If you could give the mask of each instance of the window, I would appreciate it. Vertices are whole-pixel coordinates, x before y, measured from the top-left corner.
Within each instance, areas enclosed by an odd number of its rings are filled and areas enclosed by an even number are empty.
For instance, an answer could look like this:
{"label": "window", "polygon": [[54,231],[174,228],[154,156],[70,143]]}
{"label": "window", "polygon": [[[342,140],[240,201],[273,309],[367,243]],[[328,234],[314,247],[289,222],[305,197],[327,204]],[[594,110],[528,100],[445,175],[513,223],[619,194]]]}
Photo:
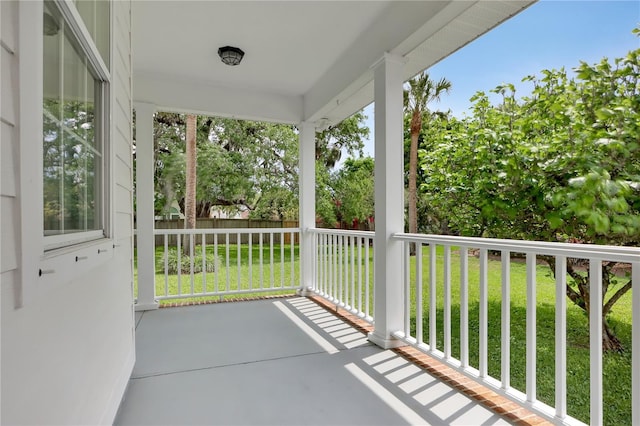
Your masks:
{"label": "window", "polygon": [[108,88],[109,38],[110,18],[109,3],[105,1],[85,1],[77,2],[77,10],[73,3],[46,1],[44,6],[43,83],[43,202],[45,249],[51,249],[105,237],[108,195],[106,141],[108,134]]}

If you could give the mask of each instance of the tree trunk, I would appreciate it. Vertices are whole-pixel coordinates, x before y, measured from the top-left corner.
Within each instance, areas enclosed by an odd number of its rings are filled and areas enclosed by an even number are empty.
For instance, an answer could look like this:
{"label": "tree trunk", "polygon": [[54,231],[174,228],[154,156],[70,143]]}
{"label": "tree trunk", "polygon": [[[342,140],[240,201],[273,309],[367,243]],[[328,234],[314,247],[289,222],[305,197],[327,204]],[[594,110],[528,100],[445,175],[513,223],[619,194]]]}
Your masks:
{"label": "tree trunk", "polygon": [[602,348],[604,352],[612,351],[619,352],[623,352],[624,350],[621,342],[615,335],[607,323],[605,318],[603,316],[603,329]]}
{"label": "tree trunk", "polygon": [[[409,233],[417,233],[417,163],[418,143],[421,126],[421,111],[416,108],[413,113],[410,128],[410,150],[409,165],[408,188],[408,211]],[[410,243],[410,255],[413,256],[416,254],[416,243]]]}
{"label": "tree trunk", "polygon": [[[576,260],[568,259],[567,272],[570,278],[574,280],[577,287],[577,292],[567,281],[566,288],[566,294],[570,301],[583,310],[590,321],[590,299],[589,276],[578,273],[575,268]],[[623,352],[624,348],[621,341],[617,338],[607,323],[606,318],[612,307],[619,298],[632,288],[632,281],[630,281],[615,293],[603,307],[602,318],[602,350],[605,352],[610,351]],[[614,263],[606,265],[603,269],[603,292],[606,293],[605,289],[609,287],[610,279]],[[555,267],[556,261],[554,256],[541,256],[547,263],[554,277],[555,277]],[[603,300],[605,300],[605,294],[603,294]],[[586,329],[588,334],[590,329]]]}
{"label": "tree trunk", "polygon": [[[197,159],[196,142],[196,123],[197,117],[194,115],[187,115],[186,120],[186,177],[185,200],[185,229],[196,229],[196,163]],[[185,235],[183,250],[185,254],[190,254],[189,237]]]}

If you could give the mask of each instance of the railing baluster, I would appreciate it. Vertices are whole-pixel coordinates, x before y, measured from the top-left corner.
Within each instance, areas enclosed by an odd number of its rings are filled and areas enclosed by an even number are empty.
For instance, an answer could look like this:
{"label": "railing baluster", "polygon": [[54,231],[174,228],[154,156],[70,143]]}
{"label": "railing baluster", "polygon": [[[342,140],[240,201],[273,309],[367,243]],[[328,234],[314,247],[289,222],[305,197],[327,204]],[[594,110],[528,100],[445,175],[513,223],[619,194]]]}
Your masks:
{"label": "railing baluster", "polygon": [[201,244],[202,266],[202,293],[205,294],[207,293],[207,279],[206,274],[207,270],[206,241],[206,236],[203,232],[201,235]]}
{"label": "railing baluster", "polygon": [[338,236],[332,234],[332,259],[331,266],[332,272],[331,276],[332,280],[332,297],[337,305],[338,293],[338,286],[337,263],[337,250]]}
{"label": "railing baluster", "polygon": [[284,248],[285,244],[284,240],[285,240],[284,236],[284,232],[280,232],[280,255],[281,259],[280,263],[281,271],[280,269],[281,277],[281,283],[280,287],[284,289]]}
{"label": "railing baluster", "polygon": [[260,289],[264,289],[264,281],[263,279],[264,275],[264,271],[263,250],[263,234],[261,231],[259,234],[259,258],[260,280]]}
{"label": "railing baluster", "polygon": [[480,249],[479,256],[480,281],[479,286],[479,374],[481,378],[486,378],[488,373],[488,294],[488,249]]}
{"label": "railing baluster", "polygon": [[343,237],[338,235],[338,255],[337,259],[338,281],[337,303],[342,305],[343,297],[343,273],[342,269],[343,261],[342,263],[343,255]]}
{"label": "railing baluster", "polygon": [[219,290],[219,279],[218,270],[221,265],[218,261],[218,234],[213,234],[214,240],[214,263],[215,261],[214,268],[214,291],[216,294]]}
{"label": "railing baluster", "polygon": [[190,233],[189,236],[189,254],[190,260],[189,258],[190,266],[190,290],[191,290],[190,294],[194,296],[194,234]]}
{"label": "railing baluster", "polygon": [[370,238],[367,238],[365,249],[365,275],[366,279],[365,292],[365,314],[368,318],[371,316],[370,309],[370,282],[369,259],[370,255],[369,251],[370,243]]}
{"label": "railing baluster", "polygon": [[[376,247],[375,238],[371,237],[371,246],[375,254]],[[372,298],[372,305],[375,310],[376,297],[376,293],[377,292],[373,291]],[[374,254],[372,261],[372,267],[373,271],[375,271],[376,267],[376,263],[375,256]],[[376,282],[375,273],[374,273],[372,279],[372,288],[375,289]],[[372,318],[375,313],[376,312],[372,312],[371,311],[370,315]]]}
{"label": "railing baluster", "polygon": [[526,334],[526,395],[527,401],[532,403],[537,399],[536,392],[536,286],[537,282],[536,275],[536,254],[528,252],[526,256],[527,286]]}
{"label": "railing baluster", "polygon": [[226,241],[225,248],[226,246],[226,291],[229,292],[230,290],[230,235],[229,233],[225,233]]}
{"label": "railing baluster", "polygon": [[445,359],[451,358],[451,246],[447,244],[444,248],[444,257],[443,261],[444,273],[444,287],[443,291],[444,301],[444,355]]}
{"label": "railing baluster", "polygon": [[[416,290],[415,294],[416,300],[416,340],[418,344],[423,343],[423,291],[422,262],[423,244],[420,242],[415,242],[416,256],[416,271],[415,275],[416,283]],[[407,264],[411,258],[407,257]],[[410,244],[406,245],[410,247]]]}
{"label": "railing baluster", "polygon": [[429,351],[435,351],[437,347],[436,330],[437,299],[436,298],[436,262],[437,246],[432,243],[429,246],[429,291],[430,295],[429,310]]}
{"label": "railing baluster", "polygon": [[636,354],[632,358],[632,394],[631,398],[632,416],[631,424],[637,425],[640,424],[640,284],[640,262],[632,262],[632,281],[636,286],[635,291],[632,291],[632,354]]}
{"label": "railing baluster", "polygon": [[359,313],[362,313],[362,247],[364,238],[358,237],[357,239],[358,261],[357,259],[358,265],[358,308]]}
{"label": "railing baluster", "polygon": [[177,234],[176,236],[177,242],[177,281],[178,295],[182,295],[181,286],[181,265],[182,267],[181,258],[182,253],[181,244],[181,239],[182,241],[181,235]]}
{"label": "railing baluster", "polygon": [[404,334],[406,337],[410,337],[410,309],[411,305],[410,292],[411,285],[410,272],[410,245],[413,243],[407,242],[403,242],[404,250],[404,280],[403,278],[404,290]]}
{"label": "railing baluster", "polygon": [[343,296],[342,294],[343,300],[343,306],[348,308],[349,294],[349,258],[348,237],[343,235],[342,245],[343,244]]}
{"label": "railing baluster", "polygon": [[349,237],[350,242],[351,254],[351,301],[350,305],[352,310],[356,309],[355,283],[355,239],[354,235]]}
{"label": "railing baluster", "polygon": [[293,230],[290,235],[290,249],[291,259],[290,265],[291,271],[291,288],[295,288],[296,287],[295,280],[294,268],[295,262],[294,250],[295,244],[295,236]]}
{"label": "railing baluster", "polygon": [[317,286],[318,290],[321,294],[326,295],[324,284],[324,267],[325,263],[324,254],[324,234],[316,234],[317,244]]}
{"label": "railing baluster", "polygon": [[555,315],[555,343],[556,349],[555,358],[555,395],[556,417],[560,419],[565,419],[567,414],[566,358],[566,352],[567,348],[566,339],[566,280],[567,260],[565,256],[556,256],[555,261],[556,292],[555,299],[556,310]]}
{"label": "railing baluster", "polygon": [[274,288],[274,234],[275,233],[271,232],[267,235],[269,235],[270,241],[270,282],[269,287],[270,289]]}
{"label": "railing baluster", "polygon": [[507,390],[510,386],[510,269],[511,255],[509,251],[503,250],[501,253],[501,292],[502,296],[501,305],[501,385],[502,389]]}
{"label": "railing baluster", "polygon": [[[252,256],[252,252],[253,234],[249,232],[248,237],[248,279],[249,289],[252,290],[253,288],[253,270],[252,265],[253,261]],[[262,270],[260,274],[262,277]]]}
{"label": "railing baluster", "polygon": [[602,311],[602,261],[599,259],[590,259],[589,263],[590,315],[589,314],[590,357],[590,424],[603,425],[603,396],[602,373],[602,344],[603,340]]}
{"label": "railing baluster", "polygon": [[242,254],[241,240],[242,240],[240,232],[239,231],[236,235],[236,241],[237,251],[236,255],[237,259],[237,274],[236,272],[237,279],[236,286],[236,290],[240,290],[242,289],[241,282],[242,282],[241,277],[241,252]]}
{"label": "railing baluster", "polygon": [[168,240],[169,235],[165,233],[164,238],[164,284],[165,296],[169,296],[168,283],[168,259],[169,255]]}
{"label": "railing baluster", "polygon": [[468,247],[460,247],[460,358],[462,368],[468,367],[469,340],[468,307]]}

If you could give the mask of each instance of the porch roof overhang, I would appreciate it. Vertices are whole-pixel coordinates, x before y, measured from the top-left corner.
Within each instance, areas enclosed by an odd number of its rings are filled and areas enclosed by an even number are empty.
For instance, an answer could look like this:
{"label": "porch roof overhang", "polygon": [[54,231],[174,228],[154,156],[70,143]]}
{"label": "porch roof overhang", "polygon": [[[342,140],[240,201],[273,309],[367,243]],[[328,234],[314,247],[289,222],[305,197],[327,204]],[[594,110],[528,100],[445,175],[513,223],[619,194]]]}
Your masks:
{"label": "porch roof overhang", "polygon": [[[492,1],[388,1],[233,1],[134,1],[132,6],[133,72],[134,101],[151,103],[161,110],[290,123],[310,121],[320,128],[337,123],[373,101],[373,66],[386,52],[405,57],[404,77],[408,79],[441,60],[497,25],[531,5],[536,0]],[[247,52],[240,66],[231,67],[221,63],[216,50],[225,45],[237,46]]]}

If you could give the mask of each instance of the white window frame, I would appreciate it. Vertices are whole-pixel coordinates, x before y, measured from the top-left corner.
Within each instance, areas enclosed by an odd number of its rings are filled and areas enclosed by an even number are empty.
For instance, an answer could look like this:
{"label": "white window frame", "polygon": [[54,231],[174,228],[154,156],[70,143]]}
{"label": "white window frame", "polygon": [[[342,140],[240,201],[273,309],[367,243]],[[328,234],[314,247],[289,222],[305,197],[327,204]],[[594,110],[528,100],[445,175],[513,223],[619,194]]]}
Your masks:
{"label": "white window frame", "polygon": [[[66,234],[52,239],[44,236],[43,163],[43,23],[44,1],[18,1],[18,28],[19,78],[17,94],[19,99],[20,205],[20,248],[21,290],[16,294],[15,307],[25,306],[44,293],[66,285],[76,279],[87,276],[91,270],[112,259],[115,247],[113,236],[113,151],[111,147],[113,128],[111,116],[115,100],[112,88],[113,74],[106,66],[100,55],[94,42],[72,0],[54,0],[85,52],[93,52],[88,58],[100,78],[104,80],[103,107],[102,164],[102,230]],[[109,62],[113,68],[114,45],[113,3],[111,3],[109,21],[110,34],[109,53]]]}
{"label": "white window frame", "polygon": [[[67,0],[51,0],[52,7],[57,7],[65,22],[65,30],[71,31],[73,38],[79,43],[82,54],[87,60],[100,81],[100,93],[96,100],[99,104],[100,118],[100,127],[95,136],[101,147],[101,163],[99,169],[101,173],[99,184],[101,188],[99,201],[101,229],[45,236],[45,253],[85,242],[93,241],[108,237],[110,228],[109,207],[111,200],[109,186],[109,147],[107,142],[110,136],[109,120],[110,112],[110,100],[111,74],[73,1]],[[110,9],[109,24],[111,29],[111,7]]]}

